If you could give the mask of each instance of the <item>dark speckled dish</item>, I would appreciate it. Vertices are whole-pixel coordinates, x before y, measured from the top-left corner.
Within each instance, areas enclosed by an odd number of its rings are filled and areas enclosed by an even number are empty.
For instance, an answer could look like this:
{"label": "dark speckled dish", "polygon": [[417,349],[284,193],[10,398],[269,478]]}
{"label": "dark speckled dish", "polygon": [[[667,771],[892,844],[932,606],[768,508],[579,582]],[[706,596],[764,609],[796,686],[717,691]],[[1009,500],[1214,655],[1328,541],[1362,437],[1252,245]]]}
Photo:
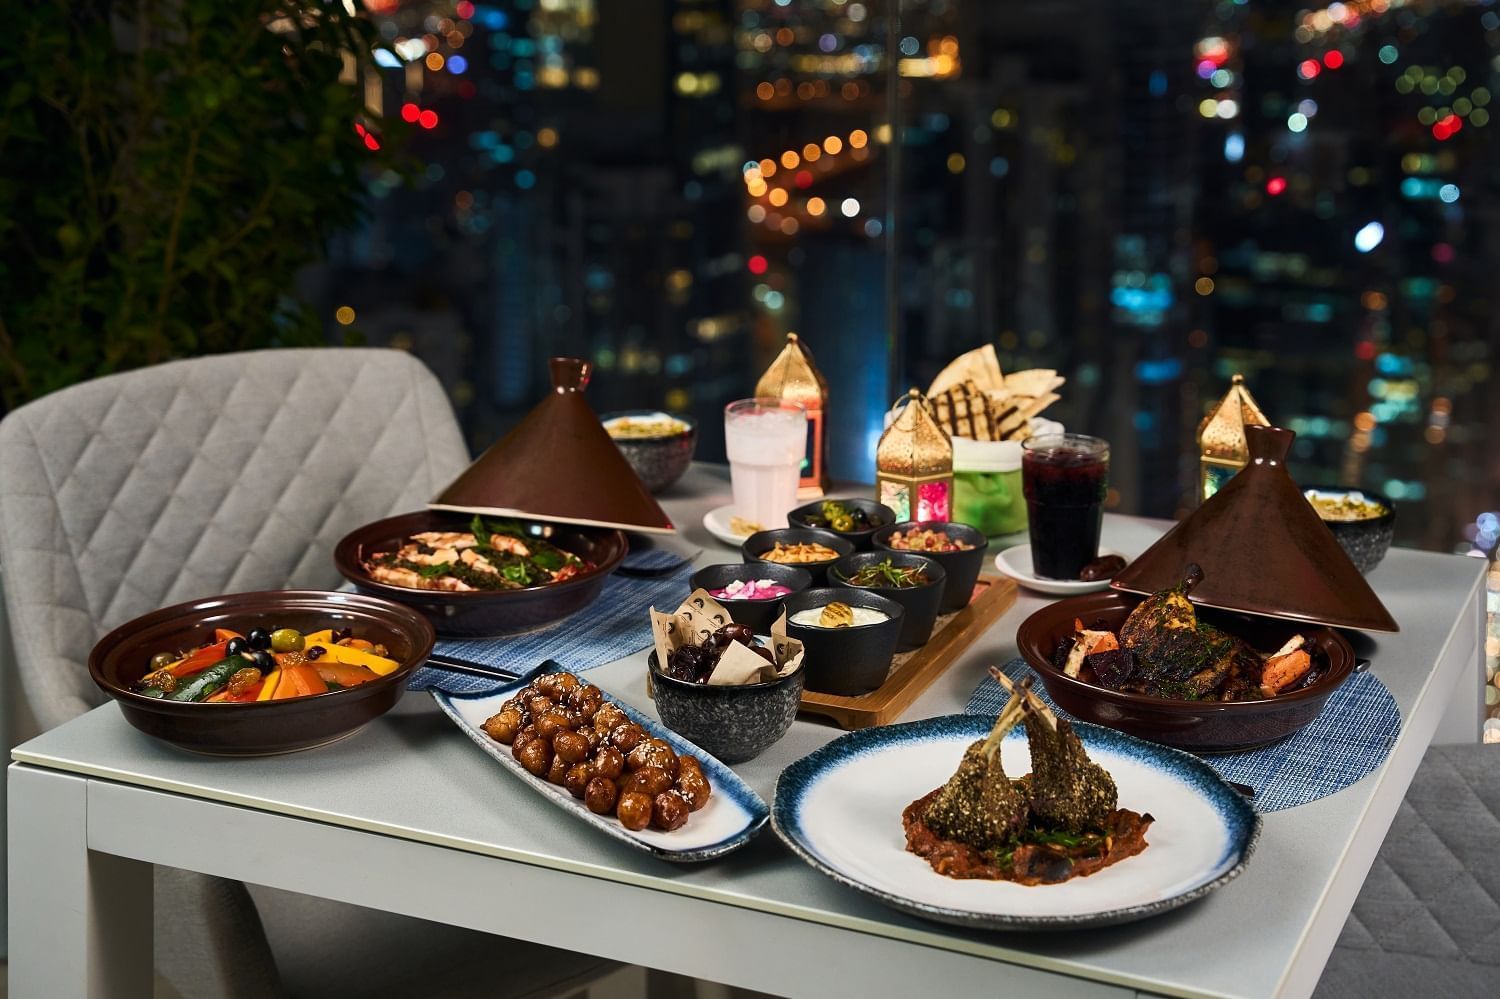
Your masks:
{"label": "dark speckled dish", "polygon": [[[696,442],[696,430],[694,421],[685,415],[669,414],[671,418],[685,425],[686,429],[679,433],[657,437],[623,438],[611,438],[650,493],[662,492],[678,480],[691,464]],[[600,421],[608,429],[610,421],[628,417],[642,419],[661,415],[657,410],[634,410],[601,414]]]}
{"label": "dark speckled dish", "polygon": [[[928,642],[939,614],[945,591],[946,573],[942,566],[932,559],[913,553],[875,551],[855,553],[839,560],[829,571],[830,582],[837,586],[845,586],[883,596],[901,605],[904,611],[898,650],[917,649]],[[928,582],[918,586],[900,588],[885,586],[857,586],[848,580],[867,566],[881,563],[888,559],[898,569],[916,568],[927,574]]]}
{"label": "dark speckled dish", "polygon": [[1385,510],[1379,517],[1348,521],[1333,521],[1320,517],[1360,572],[1367,575],[1376,568],[1388,552],[1394,537],[1395,506],[1387,497],[1371,491],[1352,487],[1337,487],[1316,485],[1303,487],[1304,493],[1310,500],[1315,493],[1329,498],[1350,497],[1377,504]]}
{"label": "dark speckled dish", "polygon": [[660,672],[657,653],[653,650],[649,656],[653,695],[659,715],[666,726],[725,763],[738,763],[753,759],[776,742],[786,733],[795,717],[804,685],[804,668],[799,668],[788,676],[767,682],[735,686],[702,684],[675,679]]}
{"label": "dark speckled dish", "polygon": [[[962,881],[944,877],[906,851],[900,825],[903,808],[947,781],[969,745],[987,735],[994,717],[959,715],[859,730],[842,736],[785,769],[778,780],[772,811],[773,828],[790,849],[816,870],[887,905],[919,917],[973,929],[1055,931],[1120,924],[1154,916],[1197,900],[1237,877],[1247,865],[1260,833],[1262,818],[1210,766],[1195,757],[1087,723],[1073,725],[1092,759],[1112,774],[1119,789],[1120,807],[1155,816],[1144,851],[1097,874],[1056,886],[1025,886],[999,881]],[[1014,729],[1001,745],[1006,773],[1019,777],[1030,769],[1025,733]]]}
{"label": "dark speckled dish", "polygon": [[[828,530],[850,542],[856,550],[870,550],[873,535],[894,523],[896,514],[890,508],[874,500],[861,498],[829,498],[815,501],[794,509],[787,514],[788,524],[793,527]],[[836,531],[829,527],[821,527],[810,521],[815,519],[821,522],[822,504],[828,501],[838,502],[848,508],[857,508],[865,513],[870,523],[868,527],[854,531]]]}
{"label": "dark speckled dish", "polygon": [[[829,568],[837,559],[852,553],[854,549],[854,544],[835,533],[822,530],[798,528],[780,528],[758,532],[747,538],[741,547],[743,560],[748,564],[792,565],[809,573],[815,586],[825,585]],[[772,550],[777,543],[788,545],[814,543],[822,545],[836,552],[835,557],[823,562],[811,563],[789,563],[771,562],[761,557]]]}
{"label": "dark speckled dish", "polygon": [[[946,577],[941,613],[955,612],[967,607],[972,598],[977,581],[985,561],[988,539],[981,531],[969,525],[948,521],[929,521],[925,522],[904,522],[876,533],[871,540],[876,550],[920,554],[935,561],[943,567]],[[892,547],[889,542],[897,531],[905,532],[913,528],[946,532],[950,538],[972,545],[972,548],[949,552],[924,551],[916,552]]]}
{"label": "dark speckled dish", "polygon": [[[812,587],[812,576],[804,570],[793,566],[764,562],[709,565],[694,573],[690,580],[690,592],[700,588],[711,591],[721,589],[733,581],[745,581],[769,579],[788,587],[794,594]],[[783,608],[785,597],[759,600],[717,598],[713,598],[724,607],[733,621],[750,627],[756,634],[766,635]]]}
{"label": "dark speckled dish", "polygon": [[[787,634],[803,643],[807,690],[854,697],[875,690],[886,680],[899,641],[904,607],[892,600],[868,590],[841,586],[811,589],[786,598]],[[879,611],[887,615],[885,621],[845,628],[830,628],[792,623],[791,619],[798,611],[822,607],[834,601]]]}

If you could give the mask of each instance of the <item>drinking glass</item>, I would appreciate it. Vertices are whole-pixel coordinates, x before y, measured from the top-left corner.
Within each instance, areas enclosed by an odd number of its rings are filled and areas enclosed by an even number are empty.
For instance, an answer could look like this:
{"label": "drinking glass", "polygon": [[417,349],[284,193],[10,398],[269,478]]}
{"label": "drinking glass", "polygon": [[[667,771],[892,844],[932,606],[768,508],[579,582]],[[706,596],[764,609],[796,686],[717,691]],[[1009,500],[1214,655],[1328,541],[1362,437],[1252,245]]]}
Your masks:
{"label": "drinking glass", "polygon": [[1108,478],[1109,444],[1104,439],[1078,434],[1049,434],[1030,438],[1023,445],[1023,491],[1027,501],[1033,568],[1036,576],[1064,580],[1078,580],[1081,569],[1097,557]]}
{"label": "drinking glass", "polygon": [[756,398],[733,402],[725,408],[725,441],[730,468],[735,515],[765,528],[786,527],[786,514],[796,506],[801,470],[806,451],[808,422],[805,409],[797,403],[775,399]]}

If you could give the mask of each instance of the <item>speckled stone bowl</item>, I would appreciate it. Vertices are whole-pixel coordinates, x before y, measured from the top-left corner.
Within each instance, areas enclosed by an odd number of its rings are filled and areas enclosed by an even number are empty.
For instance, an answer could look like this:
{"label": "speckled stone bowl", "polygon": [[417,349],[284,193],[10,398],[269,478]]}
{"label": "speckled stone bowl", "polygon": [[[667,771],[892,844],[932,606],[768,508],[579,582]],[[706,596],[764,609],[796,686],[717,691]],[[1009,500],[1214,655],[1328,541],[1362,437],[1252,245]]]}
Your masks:
{"label": "speckled stone bowl", "polygon": [[666,726],[725,763],[738,763],[753,759],[776,742],[786,733],[795,717],[803,690],[805,669],[800,667],[790,675],[769,682],[736,686],[710,685],[679,680],[661,673],[655,650],[648,657],[651,673],[651,686],[658,713]]}
{"label": "speckled stone bowl", "polygon": [[1367,575],[1383,560],[1394,538],[1395,507],[1388,498],[1378,493],[1358,488],[1315,485],[1302,487],[1304,495],[1320,494],[1326,497],[1346,496],[1380,505],[1385,511],[1381,516],[1353,521],[1339,521],[1323,520],[1360,572]]}
{"label": "speckled stone bowl", "polygon": [[[788,587],[793,594],[810,588],[813,583],[811,574],[797,567],[761,561],[754,563],[729,563],[704,567],[693,574],[689,582],[689,592],[702,588],[709,591],[723,588],[733,581],[745,581],[769,579]],[[767,635],[783,608],[786,597],[756,600],[723,598],[715,598],[734,621],[748,626],[758,635]]]}
{"label": "speckled stone bowl", "polygon": [[[677,414],[668,414],[672,419],[685,424],[687,429],[680,433],[659,437],[612,439],[645,486],[653,493],[661,492],[676,482],[691,464],[696,442],[696,426],[691,418]],[[632,410],[603,414],[600,418],[607,428],[609,421],[626,417],[644,419],[661,415],[659,410]]]}

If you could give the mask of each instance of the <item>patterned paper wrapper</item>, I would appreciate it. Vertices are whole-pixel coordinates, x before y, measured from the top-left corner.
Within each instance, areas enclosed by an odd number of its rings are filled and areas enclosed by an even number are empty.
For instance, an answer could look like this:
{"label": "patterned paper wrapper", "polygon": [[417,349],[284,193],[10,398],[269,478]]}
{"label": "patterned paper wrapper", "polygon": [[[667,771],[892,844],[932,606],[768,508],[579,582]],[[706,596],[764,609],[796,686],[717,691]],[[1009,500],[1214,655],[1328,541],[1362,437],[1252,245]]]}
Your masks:
{"label": "patterned paper wrapper", "polygon": [[[774,665],[738,642],[732,642],[724,650],[708,681],[708,685],[740,685],[765,682],[789,675],[801,666],[804,653],[802,642],[786,635],[786,615],[784,610],[771,628],[771,647]],[[664,671],[673,652],[686,645],[697,645],[732,620],[727,610],[701,588],[696,590],[671,614],[650,609],[654,646],[659,664]]]}

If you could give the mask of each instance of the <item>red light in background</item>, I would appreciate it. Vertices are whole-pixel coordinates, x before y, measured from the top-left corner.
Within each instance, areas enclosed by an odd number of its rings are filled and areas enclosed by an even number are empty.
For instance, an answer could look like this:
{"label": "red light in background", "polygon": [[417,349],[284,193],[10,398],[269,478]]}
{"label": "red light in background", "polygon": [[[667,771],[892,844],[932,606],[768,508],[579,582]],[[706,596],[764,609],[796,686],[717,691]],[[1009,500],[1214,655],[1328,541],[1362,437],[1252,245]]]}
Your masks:
{"label": "red light in background", "polygon": [[1267,194],[1271,196],[1277,196],[1281,194],[1286,190],[1287,182],[1285,178],[1281,176],[1274,176],[1267,181],[1265,187]]}
{"label": "red light in background", "polygon": [[416,123],[420,114],[420,109],[416,103],[407,102],[402,105],[400,110],[400,114],[403,120],[409,123]]}
{"label": "red light in background", "polygon": [[750,257],[748,261],[748,268],[751,273],[757,275],[762,275],[766,273],[768,269],[768,261],[766,257],[757,254]]}
{"label": "red light in background", "polygon": [[1463,124],[1462,119],[1450,114],[1433,124],[1432,133],[1437,140],[1444,141],[1461,130]]}
{"label": "red light in background", "polygon": [[1366,340],[1358,343],[1355,348],[1355,354],[1358,359],[1368,361],[1374,358],[1376,351],[1375,344],[1371,341]]}
{"label": "red light in background", "polygon": [[1431,256],[1434,261],[1441,264],[1445,264],[1452,263],[1456,256],[1454,247],[1450,244],[1446,243],[1438,243],[1433,246],[1431,252]]}
{"label": "red light in background", "polygon": [[1305,80],[1310,80],[1318,76],[1322,69],[1322,65],[1316,59],[1306,59],[1298,64],[1297,70],[1299,77]]}
{"label": "red light in background", "polygon": [[474,4],[468,0],[460,0],[455,7],[455,12],[460,19],[471,19],[475,10]]}
{"label": "red light in background", "polygon": [[1344,57],[1340,51],[1336,50],[1332,50],[1324,55],[1323,62],[1327,69],[1335,70],[1341,67],[1344,63]]}
{"label": "red light in background", "polygon": [[436,127],[439,119],[437,113],[429,109],[421,111],[418,117],[418,122],[422,128],[431,130]]}
{"label": "red light in background", "polygon": [[805,189],[811,186],[813,182],[813,177],[810,171],[804,170],[799,170],[794,177],[794,184],[800,189]]}

